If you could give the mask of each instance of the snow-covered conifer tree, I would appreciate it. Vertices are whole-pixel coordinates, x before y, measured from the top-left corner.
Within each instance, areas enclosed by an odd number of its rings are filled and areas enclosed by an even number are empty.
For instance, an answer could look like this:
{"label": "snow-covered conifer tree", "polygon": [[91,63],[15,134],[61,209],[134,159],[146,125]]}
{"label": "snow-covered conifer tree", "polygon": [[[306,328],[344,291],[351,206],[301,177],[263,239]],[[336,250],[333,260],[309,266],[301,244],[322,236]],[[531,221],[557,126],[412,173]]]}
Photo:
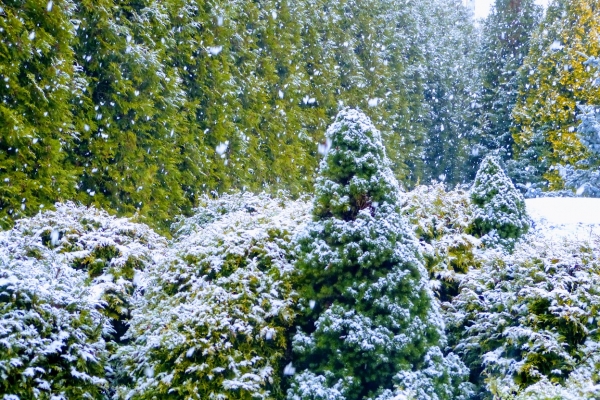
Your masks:
{"label": "snow-covered conifer tree", "polygon": [[495,156],[488,156],[482,162],[477,173],[471,192],[471,199],[475,207],[474,218],[470,229],[471,233],[482,238],[484,243],[490,246],[499,245],[511,247],[518,238],[529,230],[529,222],[523,197],[503,170]]}
{"label": "snow-covered conifer tree", "polygon": [[427,274],[417,248],[414,235],[400,211],[398,183],[392,174],[379,132],[362,112],[344,108],[327,132],[330,148],[320,167],[313,207],[313,220],[298,238],[298,255],[297,267],[300,273],[300,325],[293,339],[294,361],[283,373],[297,372],[291,379],[288,400],[313,399],[389,399],[401,394],[410,394],[419,399],[462,399],[469,390],[469,385],[462,382],[468,371],[455,355],[444,357],[440,349],[445,345],[444,325],[428,283]]}
{"label": "snow-covered conifer tree", "polygon": [[[573,166],[566,166],[563,171],[564,178],[566,187],[575,190],[578,195],[589,197],[600,197],[600,107],[593,105],[580,105],[579,107],[581,112],[577,117],[581,122],[577,129],[577,137],[589,153],[589,157],[579,161]],[[595,67],[598,71],[595,78],[592,82],[592,86],[600,86],[600,58],[592,57],[583,64]]]}

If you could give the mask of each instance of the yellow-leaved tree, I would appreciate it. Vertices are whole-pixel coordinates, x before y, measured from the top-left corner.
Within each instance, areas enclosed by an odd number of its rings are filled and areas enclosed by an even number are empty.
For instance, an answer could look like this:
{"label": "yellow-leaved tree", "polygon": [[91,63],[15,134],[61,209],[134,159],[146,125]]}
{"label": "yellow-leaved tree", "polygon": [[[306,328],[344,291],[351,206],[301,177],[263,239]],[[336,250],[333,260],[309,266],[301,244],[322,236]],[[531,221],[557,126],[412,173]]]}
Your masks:
{"label": "yellow-leaved tree", "polygon": [[520,71],[519,92],[517,102],[512,114],[512,133],[515,143],[516,179],[520,183],[531,183],[541,189],[558,190],[564,187],[560,166],[571,165],[586,157],[586,151],[576,136],[576,127],[579,123],[576,118],[578,104],[600,104],[600,88],[589,84],[594,72],[584,63],[590,56],[597,56],[600,52],[600,0],[553,0],[548,8],[546,16],[532,40],[529,53]]}

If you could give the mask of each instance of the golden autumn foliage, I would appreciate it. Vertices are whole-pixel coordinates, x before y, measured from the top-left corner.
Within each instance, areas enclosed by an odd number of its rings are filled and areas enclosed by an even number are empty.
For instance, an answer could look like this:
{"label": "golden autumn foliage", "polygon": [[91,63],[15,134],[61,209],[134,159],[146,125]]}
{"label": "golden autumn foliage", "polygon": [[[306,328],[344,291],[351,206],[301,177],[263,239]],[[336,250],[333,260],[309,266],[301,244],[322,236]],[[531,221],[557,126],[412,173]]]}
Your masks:
{"label": "golden autumn foliage", "polygon": [[600,88],[589,85],[593,72],[584,63],[588,57],[600,55],[600,0],[555,0],[549,7],[545,19],[532,40],[530,51],[520,72],[519,96],[512,114],[513,120],[513,137],[515,141],[515,153],[517,160],[535,142],[542,143],[528,163],[539,165],[544,160],[543,176],[549,182],[549,189],[560,189],[564,186],[557,166],[574,164],[586,156],[585,150],[577,138],[576,133],[578,104],[600,104]]}

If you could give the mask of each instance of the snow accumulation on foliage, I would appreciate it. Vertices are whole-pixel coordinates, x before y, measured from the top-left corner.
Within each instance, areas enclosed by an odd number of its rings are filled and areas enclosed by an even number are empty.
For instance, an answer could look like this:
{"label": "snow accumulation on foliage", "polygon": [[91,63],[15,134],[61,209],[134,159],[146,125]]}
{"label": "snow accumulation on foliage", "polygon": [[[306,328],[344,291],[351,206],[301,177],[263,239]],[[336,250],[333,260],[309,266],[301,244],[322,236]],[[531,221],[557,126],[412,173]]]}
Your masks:
{"label": "snow accumulation on foliage", "polygon": [[292,379],[287,400],[318,399],[326,400],[343,399],[370,399],[387,400],[403,395],[411,395],[422,400],[467,399],[470,392],[470,385],[464,381],[468,371],[454,354],[444,355],[441,350],[446,344],[444,325],[438,305],[431,290],[414,233],[401,211],[398,184],[391,172],[379,132],[365,115],[357,110],[343,109],[326,133],[332,146],[321,163],[317,179],[312,213],[313,219],[298,237],[297,267],[299,275],[300,308],[298,329],[293,338],[294,364],[299,371]]}
{"label": "snow accumulation on foliage", "polygon": [[407,216],[419,241],[420,251],[424,258],[426,267],[430,275],[430,284],[441,298],[446,298],[455,291],[469,269],[477,267],[479,262],[476,256],[476,250],[481,247],[481,240],[467,232],[472,222],[474,210],[467,190],[458,189],[448,192],[443,184],[439,183],[428,186],[419,186],[412,191],[403,195],[401,202],[403,211]]}
{"label": "snow accumulation on foliage", "polygon": [[292,238],[309,220],[308,202],[271,198],[267,196],[235,195],[205,201],[205,206],[198,209],[195,216],[179,223],[171,249],[156,267],[149,271],[144,295],[138,299],[128,335],[131,343],[119,350],[127,371],[134,379],[133,387],[118,388],[125,399],[184,398],[211,399],[241,398],[264,399],[282,396],[278,391],[286,347],[286,329],[294,323],[296,297],[291,282],[293,267]]}
{"label": "snow accumulation on foliage", "polygon": [[108,341],[117,340],[131,309],[131,300],[136,282],[152,262],[153,250],[166,247],[166,241],[146,226],[110,216],[104,212],[68,204],[56,204],[56,210],[18,221],[14,228],[0,233],[0,391],[5,399],[46,398],[61,399],[84,398],[97,398],[108,390],[108,378],[111,372],[108,361],[110,347]]}
{"label": "snow accumulation on foliage", "polygon": [[[384,172],[379,180],[371,158],[344,158],[346,141],[353,137],[342,126],[340,144],[334,137],[327,159],[331,161],[314,200],[242,194],[203,199],[193,216],[176,222],[170,242],[144,225],[71,203],[56,204],[56,210],[18,221],[14,228],[0,233],[0,396],[3,400],[96,398],[131,399],[178,398],[205,399],[350,399],[362,387],[370,398],[443,399],[469,398],[471,383],[480,399],[592,399],[600,397],[597,375],[600,368],[600,235],[600,199],[546,198],[525,200],[532,227],[509,248],[490,246],[470,233],[477,212],[470,189],[447,190],[442,184],[421,187],[401,194]],[[351,164],[365,162],[365,175],[354,175],[349,186],[340,185],[333,176]]]}
{"label": "snow accumulation on foliage", "polygon": [[487,246],[502,246],[510,249],[521,236],[529,230],[529,222],[523,197],[503,170],[498,159],[493,156],[487,156],[482,162],[476,175],[470,194],[474,209],[473,219],[469,231],[480,238]]}
{"label": "snow accumulation on foliage", "polygon": [[600,390],[596,377],[600,366],[600,337],[598,333],[600,298],[600,238],[592,228],[596,228],[598,200],[571,198],[526,199],[528,211],[533,221],[533,229],[515,247],[511,254],[496,250],[478,253],[482,267],[471,270],[461,282],[460,292],[452,301],[445,304],[451,346],[469,366],[484,398],[519,399],[569,399],[598,398]]}

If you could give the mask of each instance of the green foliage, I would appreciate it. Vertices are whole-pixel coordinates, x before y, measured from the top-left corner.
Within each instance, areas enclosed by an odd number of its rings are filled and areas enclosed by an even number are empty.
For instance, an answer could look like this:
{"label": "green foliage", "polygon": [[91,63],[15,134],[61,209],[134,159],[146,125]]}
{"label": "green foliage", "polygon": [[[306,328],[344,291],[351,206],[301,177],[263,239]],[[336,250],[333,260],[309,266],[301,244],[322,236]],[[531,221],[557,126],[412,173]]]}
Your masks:
{"label": "green foliage", "polygon": [[517,99],[518,69],[522,66],[523,62],[529,51],[529,44],[531,36],[538,26],[542,15],[542,7],[536,4],[534,0],[496,0],[490,14],[483,23],[482,41],[478,59],[478,68],[481,72],[481,87],[478,95],[479,113],[478,125],[481,132],[476,139],[477,155],[474,160],[478,164],[487,154],[494,153],[504,161],[512,158],[512,148],[514,143],[510,133],[511,123],[511,113]]}
{"label": "green foliage", "polygon": [[0,229],[11,225],[14,218],[35,214],[44,207],[51,206],[56,200],[73,197],[76,170],[64,166],[65,151],[71,141],[71,110],[68,104],[72,87],[74,56],[71,45],[75,31],[70,21],[73,17],[74,5],[71,1],[56,0],[48,6],[47,0],[2,1],[0,19]]}
{"label": "green foliage", "polygon": [[452,346],[471,369],[471,376],[482,392],[489,390],[483,397],[545,399],[595,398],[598,390],[595,385],[600,357],[598,350],[598,312],[599,308],[597,242],[557,240],[541,235],[530,235],[527,244],[521,241],[512,255],[490,253],[481,269],[471,271],[463,281],[460,294],[455,298],[447,311]]}
{"label": "green foliage", "polygon": [[286,331],[295,319],[294,305],[296,297],[292,284],[292,238],[308,219],[306,202],[274,199],[267,196],[233,195],[214,200],[202,199],[206,206],[199,209],[194,217],[180,222],[172,251],[165,254],[158,265],[148,270],[148,281],[136,304],[128,335],[131,343],[120,350],[119,357],[124,362],[124,373],[131,377],[132,385],[118,387],[119,396],[130,399],[181,398],[206,399],[234,398],[239,399],[269,399],[283,397],[280,381],[287,349]]}
{"label": "green foliage", "polygon": [[482,238],[484,244],[492,246],[501,245],[510,249],[518,239],[529,230],[529,221],[523,197],[504,172],[497,159],[493,156],[487,156],[482,162],[476,176],[475,181],[471,189],[470,195],[474,208],[474,216],[468,231],[478,237]]}
{"label": "green foliage", "polygon": [[11,230],[0,233],[0,294],[0,395],[14,394],[26,398],[95,398],[108,398],[115,384],[115,379],[120,379],[120,361],[112,356],[120,344],[132,311],[134,289],[144,281],[145,272],[157,253],[165,250],[166,240],[156,234],[146,226],[111,217],[107,213],[67,203],[56,205],[56,211],[47,211],[30,218],[19,220]]}
{"label": "green foliage", "polygon": [[[72,205],[58,206],[60,211],[41,214],[29,219],[20,220],[12,230],[0,234],[0,378],[0,393],[6,398],[104,398],[108,395],[109,385],[108,378],[111,372],[108,360],[110,354],[108,340],[116,333],[103,308],[104,304],[100,298],[107,287],[89,282],[86,275],[71,268],[69,258],[75,252],[80,256],[87,253],[94,242],[93,228],[84,233],[82,227],[72,224],[77,215]],[[87,218],[99,220],[84,208]],[[107,230],[106,236],[111,237],[114,231]],[[84,212],[79,208],[79,221]],[[109,286],[118,287],[120,282],[116,282]]]}
{"label": "green foliage", "polygon": [[470,269],[480,267],[481,261],[476,251],[480,246],[480,240],[467,233],[473,220],[474,210],[468,191],[459,189],[447,192],[443,184],[437,184],[430,186],[419,186],[405,195],[402,201],[402,210],[406,215],[417,236],[430,278],[430,283],[442,301],[448,300],[458,292],[458,287],[465,275]]}
{"label": "green foliage", "polygon": [[[575,190],[577,195],[589,197],[600,197],[600,129],[600,108],[594,105],[581,105],[579,114],[577,117],[581,122],[577,128],[578,138],[589,154],[589,157],[581,160],[573,166],[567,166],[563,171],[563,177],[565,181],[565,187]],[[592,85],[600,85],[600,59],[592,57],[584,63],[596,69]]]}
{"label": "green foliage", "polygon": [[[413,235],[399,209],[399,189],[389,167],[379,132],[365,115],[355,110],[342,110],[326,134],[330,148],[321,164],[313,207],[313,220],[298,238],[298,259],[300,308],[299,327],[292,341],[295,355],[293,362],[298,372],[291,380],[288,399],[357,399],[372,398],[387,399],[412,391],[418,398],[437,399],[464,398],[470,390],[460,383],[465,371],[454,355],[444,357],[437,346],[444,346],[443,327]],[[439,372],[434,376],[428,374],[432,369]]]}
{"label": "green foliage", "polygon": [[196,158],[196,153],[188,154],[186,144],[193,141],[185,130],[180,128],[182,116],[180,109],[184,96],[175,70],[169,65],[163,38],[168,34],[169,22],[160,4],[149,1],[120,2],[118,6],[110,1],[82,1],[77,6],[78,30],[73,46],[79,68],[77,78],[81,87],[73,99],[74,118],[73,122],[78,138],[69,156],[70,162],[81,169],[78,185],[79,192],[77,199],[85,204],[116,211],[120,214],[130,216],[138,212],[159,227],[166,228],[174,215],[188,212],[191,208],[192,194],[184,191],[195,179],[183,165],[185,157]]}
{"label": "green foliage", "polygon": [[[342,105],[363,106],[381,130],[394,174],[408,185],[445,173],[453,183],[465,178],[460,173],[465,157],[462,110],[467,110],[473,79],[459,70],[469,70],[471,42],[476,37],[458,0],[429,0],[425,3],[404,3],[393,1],[240,1],[150,0],[118,2],[81,0],[71,1],[20,0],[2,4],[0,55],[0,139],[0,217],[2,226],[9,227],[16,216],[29,215],[60,200],[74,200],[126,216],[136,215],[164,233],[177,214],[189,215],[203,194],[233,189],[273,192],[284,189],[295,196],[312,189],[318,159],[317,146],[322,140],[327,125]],[[440,151],[449,155],[440,161]],[[440,148],[448,140],[453,145]]]}
{"label": "green foliage", "polygon": [[44,273],[23,269],[13,270],[4,263],[0,275],[0,392],[4,399],[33,398],[104,398],[108,388],[106,363],[108,355],[102,335],[105,328],[100,312],[86,298],[85,288],[74,288],[67,283],[51,278],[48,269]]}
{"label": "green foliage", "polygon": [[596,0],[554,0],[549,6],[545,17],[530,43],[530,50],[519,73],[518,96],[513,113],[514,125],[512,132],[515,143],[515,158],[518,164],[515,170],[521,170],[522,184],[531,184],[538,189],[547,190],[563,189],[564,183],[560,174],[561,166],[572,165],[585,158],[587,154],[577,136],[575,128],[577,124],[576,116],[578,103],[591,104],[600,104],[600,88],[588,85],[594,72],[583,63],[590,56],[597,56],[600,52],[600,3]]}
{"label": "green foliage", "polygon": [[471,146],[476,146],[473,142],[471,122],[476,110],[473,106],[479,80],[476,62],[476,53],[479,37],[477,30],[473,24],[469,23],[470,17],[462,1],[448,0],[422,0],[416,5],[418,16],[418,32],[416,40],[421,41],[425,44],[417,49],[422,58],[409,67],[418,75],[414,79],[422,86],[423,98],[423,109],[419,111],[422,126],[425,132],[422,150],[422,172],[416,171],[418,179],[424,184],[436,180],[445,182],[452,186],[470,181],[474,173],[473,168],[469,168]]}

